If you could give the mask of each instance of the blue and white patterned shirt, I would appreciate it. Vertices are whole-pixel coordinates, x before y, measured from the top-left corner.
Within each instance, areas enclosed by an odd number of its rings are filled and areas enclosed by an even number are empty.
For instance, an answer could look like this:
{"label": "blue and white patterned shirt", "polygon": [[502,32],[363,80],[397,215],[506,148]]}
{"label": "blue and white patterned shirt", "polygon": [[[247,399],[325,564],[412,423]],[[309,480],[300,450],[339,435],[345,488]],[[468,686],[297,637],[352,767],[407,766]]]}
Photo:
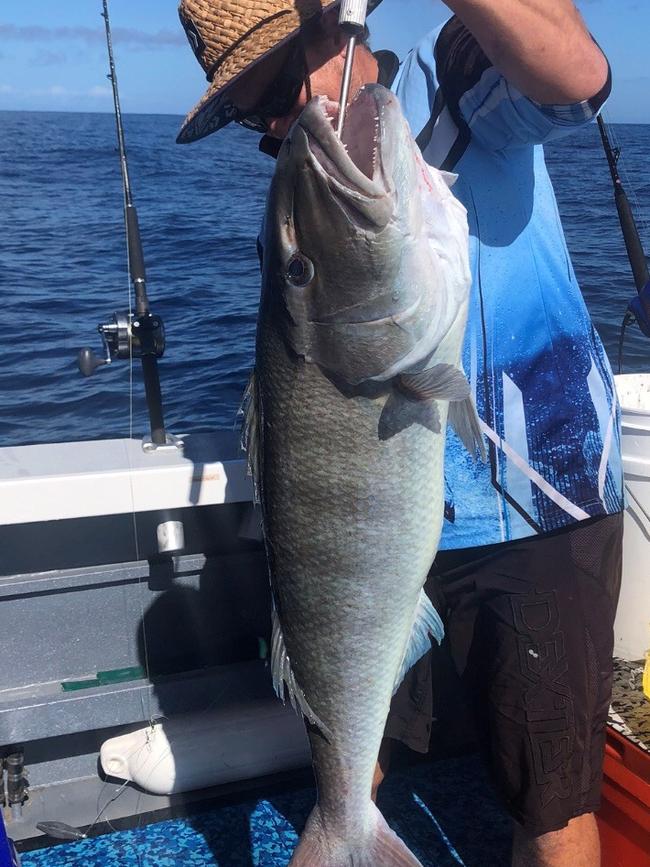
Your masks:
{"label": "blue and white patterned shirt", "polygon": [[441,548],[473,547],[548,532],[589,517],[616,512],[623,508],[619,415],[612,373],[603,346],[591,322],[570,261],[551,183],[546,169],[542,144],[570,133],[594,118],[609,91],[609,84],[597,98],[572,106],[541,106],[526,98],[493,67],[474,39],[455,17],[418,43],[402,65],[392,84],[427,163],[459,174],[453,191],[468,210],[473,283],[463,362],[470,381],[489,450],[488,463],[474,462],[453,432],[448,433],[446,461],[447,503]]}

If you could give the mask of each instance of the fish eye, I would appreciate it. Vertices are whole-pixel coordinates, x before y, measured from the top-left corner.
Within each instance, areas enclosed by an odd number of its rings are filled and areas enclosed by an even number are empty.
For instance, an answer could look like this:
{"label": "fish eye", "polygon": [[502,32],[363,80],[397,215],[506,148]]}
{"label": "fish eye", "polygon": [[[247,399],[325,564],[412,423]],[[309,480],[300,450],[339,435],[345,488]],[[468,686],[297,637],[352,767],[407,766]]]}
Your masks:
{"label": "fish eye", "polygon": [[314,270],[313,263],[301,253],[295,253],[290,259],[286,268],[286,277],[291,284],[298,287],[303,287],[309,284],[313,278],[314,274]]}

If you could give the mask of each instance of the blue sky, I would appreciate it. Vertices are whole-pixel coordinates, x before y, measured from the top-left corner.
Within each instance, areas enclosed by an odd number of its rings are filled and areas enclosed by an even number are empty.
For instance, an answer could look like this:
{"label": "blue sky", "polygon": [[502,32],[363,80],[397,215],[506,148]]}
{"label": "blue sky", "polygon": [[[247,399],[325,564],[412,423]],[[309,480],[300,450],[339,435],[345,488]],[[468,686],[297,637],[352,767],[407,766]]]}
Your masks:
{"label": "blue sky", "polygon": [[[41,110],[112,111],[112,103],[106,75],[107,63],[100,0],[25,0],[21,3],[3,3],[0,12],[0,109]],[[205,80],[188,47],[177,18],[177,0],[109,0],[122,107],[125,112],[184,114],[198,100],[205,87]],[[615,87],[607,115],[611,121],[650,123],[650,75],[648,63],[648,38],[650,34],[650,0],[583,0],[578,5],[597,39],[607,52],[614,71]],[[417,39],[449,13],[440,0],[386,0],[370,19],[373,47],[389,47],[402,56]]]}

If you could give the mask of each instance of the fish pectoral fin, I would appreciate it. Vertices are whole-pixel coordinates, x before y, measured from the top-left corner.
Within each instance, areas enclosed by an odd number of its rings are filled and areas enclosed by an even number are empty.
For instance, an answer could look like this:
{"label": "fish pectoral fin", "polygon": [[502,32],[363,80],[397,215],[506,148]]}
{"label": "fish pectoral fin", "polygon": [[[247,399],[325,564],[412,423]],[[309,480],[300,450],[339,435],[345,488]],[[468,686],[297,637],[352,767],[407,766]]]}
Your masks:
{"label": "fish pectoral fin", "polygon": [[431,649],[431,638],[433,638],[440,644],[444,636],[444,626],[438,613],[422,588],[416,610],[414,623],[401,665],[394,685],[393,694],[397,691],[406,674],[414,664]]}
{"label": "fish pectoral fin", "polygon": [[472,398],[468,396],[465,400],[449,404],[448,423],[455,431],[473,458],[475,457],[477,452],[484,462],[487,458],[485,446],[480,426],[479,418]]}
{"label": "fish pectoral fin", "polygon": [[393,380],[393,387],[380,416],[378,432],[380,440],[385,441],[414,424],[419,424],[435,433],[441,433],[440,418],[436,400],[442,400],[450,402],[462,402],[470,396],[470,386],[462,371],[450,364],[438,364],[431,368],[417,373],[402,373]]}
{"label": "fish pectoral fin", "polygon": [[319,729],[326,739],[331,741],[332,737],[331,732],[314,712],[297,682],[294,675],[286,648],[281,626],[277,612],[274,608],[272,618],[272,635],[271,660],[273,687],[279,698],[285,703],[288,698],[294,710],[301,713],[310,723]]}
{"label": "fish pectoral fin", "polygon": [[385,441],[414,424],[419,424],[436,434],[441,432],[440,416],[435,401],[414,401],[409,399],[399,390],[393,388],[385,404],[380,416],[378,426],[378,435],[380,440]]}
{"label": "fish pectoral fin", "polygon": [[405,373],[397,377],[397,387],[407,395],[411,400],[422,401],[434,400],[459,401],[465,400],[470,394],[470,387],[463,372],[453,365],[447,364],[438,364],[431,368],[417,373]]}

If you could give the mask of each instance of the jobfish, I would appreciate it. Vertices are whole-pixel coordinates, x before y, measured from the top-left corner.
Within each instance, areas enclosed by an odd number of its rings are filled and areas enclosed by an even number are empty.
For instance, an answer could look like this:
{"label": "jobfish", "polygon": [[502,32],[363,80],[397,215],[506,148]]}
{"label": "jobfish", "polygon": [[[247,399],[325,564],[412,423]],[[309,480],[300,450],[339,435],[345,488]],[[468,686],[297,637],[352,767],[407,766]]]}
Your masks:
{"label": "jobfish", "polygon": [[448,416],[472,452],[479,446],[480,432],[460,360],[470,288],[467,213],[449,189],[454,177],[429,168],[422,159],[395,96],[379,84],[364,87],[349,107],[341,140],[332,128],[337,105],[317,97],[308,103],[282,146],[269,193],[263,231],[263,279],[256,344],[256,357],[246,416],[246,446],[261,505],[274,602],[271,660],[276,690],[306,717],[319,796],[291,862],[292,867],[376,867],[421,863],[389,827],[371,799],[373,773],[392,695],[408,669],[444,633],[441,621],[422,588],[438,547],[444,508],[443,456]]}

